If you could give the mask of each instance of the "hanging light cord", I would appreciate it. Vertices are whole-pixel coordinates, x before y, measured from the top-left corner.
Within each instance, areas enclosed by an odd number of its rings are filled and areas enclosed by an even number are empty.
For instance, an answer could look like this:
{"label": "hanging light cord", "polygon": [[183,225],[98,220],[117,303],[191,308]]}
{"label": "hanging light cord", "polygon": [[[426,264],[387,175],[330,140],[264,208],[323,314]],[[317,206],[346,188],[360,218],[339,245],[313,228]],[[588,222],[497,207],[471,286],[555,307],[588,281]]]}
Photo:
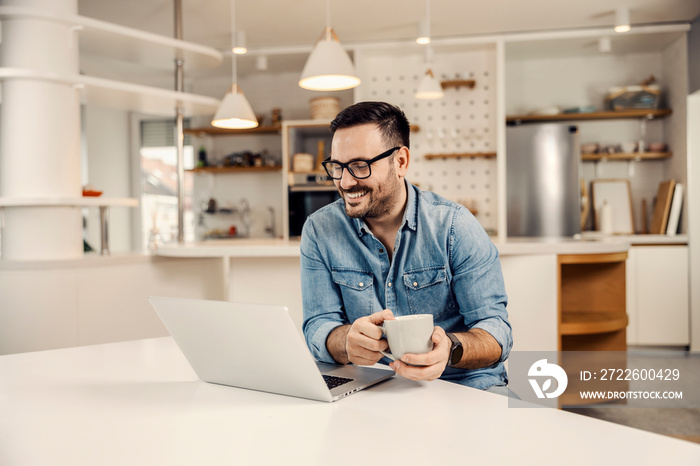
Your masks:
{"label": "hanging light cord", "polygon": [[332,40],[331,27],[331,7],[330,0],[326,0],[326,27],[324,33],[325,31],[325,39],[326,41],[330,41]]}
{"label": "hanging light cord", "polygon": [[430,0],[426,0],[426,22],[427,26],[426,29],[427,35],[430,40],[431,37],[431,26],[430,9],[431,11],[430,4]]}
{"label": "hanging light cord", "polygon": [[237,85],[237,64],[236,55],[233,51],[234,46],[235,48],[236,36],[235,37],[236,29],[235,3],[235,0],[231,0],[230,5],[231,27],[231,42],[232,64],[232,72],[233,84],[235,88]]}

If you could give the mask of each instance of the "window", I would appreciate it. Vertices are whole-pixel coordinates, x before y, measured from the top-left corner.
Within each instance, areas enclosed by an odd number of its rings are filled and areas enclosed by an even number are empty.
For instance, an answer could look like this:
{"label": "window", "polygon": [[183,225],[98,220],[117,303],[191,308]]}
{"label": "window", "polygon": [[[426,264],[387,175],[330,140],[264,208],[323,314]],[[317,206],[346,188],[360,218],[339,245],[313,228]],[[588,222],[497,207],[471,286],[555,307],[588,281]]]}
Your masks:
{"label": "window", "polygon": [[[141,139],[140,157],[141,171],[141,219],[143,244],[149,246],[157,234],[160,242],[177,241],[178,223],[177,176],[177,149],[175,145],[175,130],[176,124],[174,119],[167,120],[145,120],[140,123]],[[185,241],[193,241],[195,228],[192,200],[193,180],[191,174],[185,173],[185,191],[184,224]],[[185,134],[184,165],[186,170],[194,167],[194,151],[189,140],[189,136]]]}

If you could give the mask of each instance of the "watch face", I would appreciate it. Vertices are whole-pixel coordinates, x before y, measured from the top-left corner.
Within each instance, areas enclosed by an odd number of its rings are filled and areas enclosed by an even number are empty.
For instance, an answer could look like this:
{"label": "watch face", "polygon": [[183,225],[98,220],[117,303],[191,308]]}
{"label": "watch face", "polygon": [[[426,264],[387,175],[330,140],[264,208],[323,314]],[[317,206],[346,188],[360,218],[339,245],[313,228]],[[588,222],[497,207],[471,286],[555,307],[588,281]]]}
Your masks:
{"label": "watch face", "polygon": [[452,342],[452,348],[450,356],[450,360],[449,364],[454,365],[458,364],[462,357],[463,353],[463,347],[459,339],[454,335],[448,333],[448,336]]}
{"label": "watch face", "polygon": [[451,364],[454,365],[458,364],[462,357],[463,353],[463,348],[460,344],[460,346],[454,348],[454,349],[451,356]]}

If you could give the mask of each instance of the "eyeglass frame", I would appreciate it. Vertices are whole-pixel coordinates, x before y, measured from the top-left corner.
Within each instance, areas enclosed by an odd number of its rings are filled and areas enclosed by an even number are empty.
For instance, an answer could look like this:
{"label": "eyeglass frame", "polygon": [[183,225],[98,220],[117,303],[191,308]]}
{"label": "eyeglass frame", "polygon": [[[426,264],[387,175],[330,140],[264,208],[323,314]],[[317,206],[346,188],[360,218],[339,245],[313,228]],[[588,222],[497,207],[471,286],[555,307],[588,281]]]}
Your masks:
{"label": "eyeglass frame", "polygon": [[[369,160],[361,159],[353,160],[349,162],[345,163],[331,160],[330,157],[322,162],[324,169],[330,178],[334,180],[338,180],[342,179],[343,171],[347,169],[351,176],[357,179],[366,179],[370,177],[372,173],[371,166],[374,163],[380,160],[388,157],[394,154],[398,150],[399,150],[404,146],[397,146],[384,152]],[[355,175],[350,167],[350,165],[359,162],[365,162],[369,171],[368,175],[363,177],[359,177]],[[331,174],[327,166],[327,165],[331,163],[339,165],[341,169],[340,175],[337,179]]]}

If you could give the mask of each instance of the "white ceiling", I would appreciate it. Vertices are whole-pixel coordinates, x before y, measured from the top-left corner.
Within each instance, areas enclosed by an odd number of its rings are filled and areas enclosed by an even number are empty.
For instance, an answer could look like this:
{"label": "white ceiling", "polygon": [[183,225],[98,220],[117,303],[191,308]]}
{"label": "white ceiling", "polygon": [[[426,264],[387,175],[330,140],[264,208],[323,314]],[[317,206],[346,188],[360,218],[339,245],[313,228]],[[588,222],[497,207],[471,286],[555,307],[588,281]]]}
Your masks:
{"label": "white ceiling", "polygon": [[[431,29],[434,39],[507,33],[569,29],[613,27],[615,7],[629,6],[633,25],[689,23],[700,15],[700,0],[431,0]],[[246,31],[248,46],[251,51],[281,47],[312,47],[326,23],[326,0],[237,0],[236,5],[237,29]],[[343,44],[410,41],[415,38],[418,22],[425,17],[425,0],[331,0],[331,23]],[[79,14],[86,16],[167,36],[174,36],[174,0],[78,0]],[[182,0],[184,39],[228,52],[231,41],[230,0]],[[291,57],[287,60],[303,61],[303,57]],[[279,63],[271,60],[271,68]]]}
{"label": "white ceiling", "polygon": [[[700,0],[432,0],[431,5],[431,33],[435,38],[485,34],[612,26],[614,18],[614,9],[619,6],[629,6],[632,24],[656,24],[674,22],[692,22],[700,13]],[[317,39],[325,24],[325,0],[238,0],[236,4],[237,26],[246,31],[250,49],[281,46],[310,45]],[[343,43],[352,43],[409,40],[415,37],[418,21],[425,17],[425,0],[332,0],[331,5],[331,23]],[[79,14],[168,36],[174,35],[174,0],[78,0]],[[229,0],[183,0],[184,39],[223,50],[230,45],[230,27]]]}

